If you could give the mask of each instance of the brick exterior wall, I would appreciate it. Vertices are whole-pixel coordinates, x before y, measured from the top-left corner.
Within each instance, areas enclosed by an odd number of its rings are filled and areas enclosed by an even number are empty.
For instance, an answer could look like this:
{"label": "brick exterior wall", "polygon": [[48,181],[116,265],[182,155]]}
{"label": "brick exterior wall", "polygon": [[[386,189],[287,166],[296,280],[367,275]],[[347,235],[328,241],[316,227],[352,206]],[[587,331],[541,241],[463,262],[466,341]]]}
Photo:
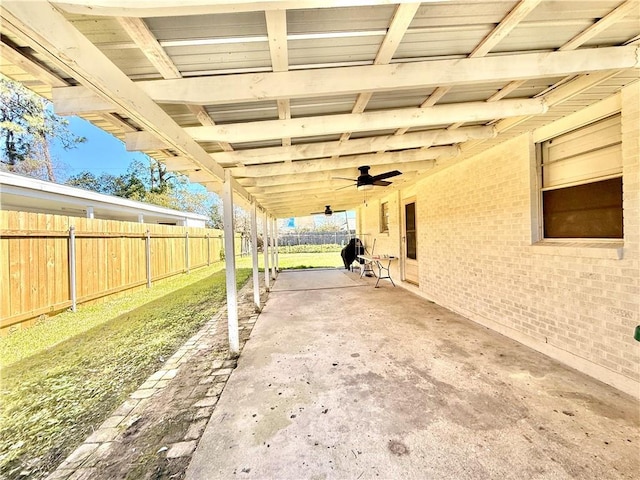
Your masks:
{"label": "brick exterior wall", "polygon": [[[400,207],[404,198],[415,196],[417,203],[419,275],[419,291],[421,295],[635,396],[640,397],[640,345],[633,337],[634,329],[640,322],[640,85],[636,83],[622,92],[623,183],[624,193],[624,249],[605,248],[597,244],[536,244],[537,192],[535,185],[535,150],[532,134],[525,134],[497,146],[488,151],[427,177],[409,190],[392,193],[382,200],[390,202],[390,230],[386,237],[377,231],[378,200],[359,210],[361,231],[377,239],[376,252],[400,254]],[[400,279],[399,265],[392,274]]]}

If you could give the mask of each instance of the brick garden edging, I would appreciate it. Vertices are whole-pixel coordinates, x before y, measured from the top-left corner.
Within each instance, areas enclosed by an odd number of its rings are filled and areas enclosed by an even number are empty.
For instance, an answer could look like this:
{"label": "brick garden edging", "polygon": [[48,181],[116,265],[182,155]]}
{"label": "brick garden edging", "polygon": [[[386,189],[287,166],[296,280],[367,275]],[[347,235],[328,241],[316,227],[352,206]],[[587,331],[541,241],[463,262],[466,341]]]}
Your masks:
{"label": "brick garden edging", "polygon": [[[166,361],[161,369],[154,373],[119,407],[49,476],[46,480],[77,480],[94,478],[100,472],[99,463],[110,454],[119,437],[140,419],[151,398],[163,391],[177,375],[181,367],[191,360],[199,350],[210,348],[213,338],[222,322],[226,322],[226,307],[224,307]],[[237,359],[222,360],[217,358],[199,379],[199,386],[208,388],[195,388],[189,395],[189,399],[193,399],[192,407],[196,410],[190,425],[182,440],[166,446],[166,458],[191,457],[229,377],[237,363]],[[239,329],[246,335],[251,332],[258,316],[254,315],[239,319]],[[240,342],[240,352],[244,346],[245,341]]]}

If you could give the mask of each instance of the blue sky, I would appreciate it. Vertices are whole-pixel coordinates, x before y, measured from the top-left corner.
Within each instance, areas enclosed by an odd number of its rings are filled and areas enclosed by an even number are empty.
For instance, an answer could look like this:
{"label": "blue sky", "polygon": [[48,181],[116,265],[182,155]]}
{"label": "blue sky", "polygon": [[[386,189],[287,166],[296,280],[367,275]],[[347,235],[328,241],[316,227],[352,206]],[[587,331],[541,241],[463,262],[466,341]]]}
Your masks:
{"label": "blue sky", "polygon": [[86,137],[86,142],[78,144],[76,148],[65,150],[59,145],[53,144],[52,149],[53,156],[63,167],[64,177],[72,176],[84,171],[89,171],[97,176],[103,173],[118,175],[125,172],[132,161],[136,159],[146,163],[146,155],[139,152],[127,152],[123,142],[110,134],[105,132],[82,119],[78,117],[68,117],[70,130],[76,135]]}

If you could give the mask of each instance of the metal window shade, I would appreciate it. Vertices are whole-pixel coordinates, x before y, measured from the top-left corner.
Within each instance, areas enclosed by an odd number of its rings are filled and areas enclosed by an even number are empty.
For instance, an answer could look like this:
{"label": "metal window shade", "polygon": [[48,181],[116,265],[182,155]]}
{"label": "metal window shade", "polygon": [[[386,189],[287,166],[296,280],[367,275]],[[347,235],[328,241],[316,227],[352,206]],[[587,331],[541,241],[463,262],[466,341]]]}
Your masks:
{"label": "metal window shade", "polygon": [[542,172],[543,188],[557,187],[600,179],[622,173],[621,123],[619,114],[544,142],[542,146],[542,155],[543,165]]}

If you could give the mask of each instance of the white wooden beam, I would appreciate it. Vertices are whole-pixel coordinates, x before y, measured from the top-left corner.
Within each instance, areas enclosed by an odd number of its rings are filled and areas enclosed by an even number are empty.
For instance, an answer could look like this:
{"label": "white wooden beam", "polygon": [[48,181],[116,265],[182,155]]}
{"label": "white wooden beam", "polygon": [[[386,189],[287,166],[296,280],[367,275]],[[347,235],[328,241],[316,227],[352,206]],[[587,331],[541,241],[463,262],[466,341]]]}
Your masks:
{"label": "white wooden beam", "polygon": [[[133,3],[129,0],[61,0],[54,3],[61,8],[70,13],[97,16],[125,16],[146,18],[157,17],[215,14],[278,10],[329,8],[339,7],[385,5],[402,3],[402,0],[276,0],[264,1],[230,0],[214,2],[204,2],[200,0],[183,0],[179,2],[138,1]],[[424,3],[437,0],[425,0]]]}
{"label": "white wooden beam", "polygon": [[198,168],[198,167],[190,158],[182,156],[176,157],[168,157],[162,160],[168,170],[175,171],[179,171],[194,170]]}
{"label": "white wooden beam", "polygon": [[489,35],[485,37],[475,49],[469,55],[470,58],[477,57],[482,57],[486,55],[501,41],[539,4],[541,0],[521,0],[507,15]]}
{"label": "white wooden beam", "polygon": [[131,132],[125,135],[125,146],[127,151],[146,151],[162,149],[168,147],[168,143],[149,132],[145,131],[137,131],[135,132]]}
{"label": "white wooden beam", "polygon": [[623,3],[589,27],[577,35],[568,42],[559,48],[559,50],[572,50],[577,48],[615,23],[627,15],[634,12],[637,14],[640,8],[638,0],[628,0]]}
{"label": "white wooden beam", "polygon": [[142,19],[133,17],[125,17],[119,16],[116,19],[126,32],[163,77],[167,79],[176,78],[182,78],[180,71],[166,53],[150,30]]}
{"label": "white wooden beam", "polygon": [[265,15],[272,67],[274,72],[283,72],[288,70],[289,66],[288,58],[287,35],[287,24],[286,11],[282,10],[271,10],[265,11]]}
{"label": "white wooden beam", "polygon": [[[72,74],[77,80],[104,98],[110,99],[132,119],[183,155],[193,158],[195,163],[208,170],[218,179],[224,178],[224,170],[191,138],[182,129],[170,116],[142,91],[96,47],[76,29],[48,2],[40,1],[24,2],[4,0],[0,9],[4,29],[8,27],[24,41],[31,45],[37,52],[59,68]],[[248,193],[241,189],[240,193],[247,199]]]}
{"label": "white wooden beam", "polygon": [[386,34],[374,60],[374,64],[388,64],[395,53],[415,15],[421,4],[420,2],[399,3],[395,11]]}
{"label": "white wooden beam", "polygon": [[118,107],[114,105],[113,101],[104,97],[85,87],[63,87],[61,88],[52,88],[52,101],[54,108],[55,114],[62,116],[78,115],[90,113],[110,113],[118,111]]}
{"label": "white wooden beam", "polygon": [[289,147],[270,147],[210,154],[217,162],[223,165],[254,165],[287,161],[293,161],[378,152],[392,150],[410,149],[459,143],[474,139],[489,138],[495,137],[496,133],[494,128],[490,126],[474,126],[451,131],[444,129],[437,129],[425,131],[411,132],[401,136],[390,135],[352,139],[345,141],[324,142],[294,145]]}
{"label": "white wooden beam", "polygon": [[374,65],[334,68],[215,76],[165,80],[143,81],[136,84],[158,103],[179,103],[203,105],[226,104],[282,99],[351,94],[364,92],[389,91],[491,82],[495,82],[575,74],[617,68],[638,68],[637,45],[570,51],[516,54],[451,60],[440,60],[382,65]]}
{"label": "white wooden beam", "polygon": [[[287,19],[285,10],[279,10],[277,11],[265,11],[265,15],[269,45],[272,66],[273,72],[283,72],[288,70],[289,66],[288,57],[287,34]],[[279,120],[291,119],[290,104],[289,99],[280,99],[277,101]],[[291,145],[291,139],[286,137],[282,139],[282,146]]]}
{"label": "white wooden beam", "polygon": [[[301,144],[285,147],[272,147],[260,148],[230,152],[219,152],[210,154],[215,161],[222,165],[229,166],[250,166],[264,164],[341,156],[395,150],[421,148],[439,145],[447,145],[477,139],[486,139],[495,137],[496,133],[495,128],[491,126],[464,127],[453,131],[442,129],[418,132],[413,132],[400,136],[391,135],[353,139],[343,142],[328,142]],[[147,151],[166,147],[163,142],[159,142],[155,137],[145,132],[136,132],[125,137],[125,144],[128,151]],[[426,155],[448,155],[450,151],[446,150],[431,149]]]}
{"label": "white wooden beam", "polygon": [[458,146],[445,146],[411,150],[399,152],[387,152],[380,154],[371,154],[347,156],[342,156],[338,158],[333,158],[299,161],[287,163],[267,164],[230,168],[235,178],[246,177],[261,177],[285,174],[298,174],[327,171],[336,169],[357,167],[363,165],[375,166],[384,165],[392,166],[397,163],[407,164],[413,162],[421,162],[425,160],[435,160],[439,158],[453,158],[459,154]]}
{"label": "white wooden beam", "polygon": [[[542,101],[537,99],[514,99],[491,103],[481,102],[473,102],[457,104],[438,105],[426,108],[414,108],[367,112],[359,114],[344,114],[297,118],[283,121],[279,120],[233,124],[211,127],[190,127],[183,129],[197,141],[224,141],[235,143],[267,140],[285,137],[306,137],[340,133],[348,131],[372,131],[398,127],[410,127],[433,126],[458,122],[458,121],[469,122],[523,115],[533,115],[545,113],[547,108]],[[127,138],[131,138],[137,134],[130,134]]]}

